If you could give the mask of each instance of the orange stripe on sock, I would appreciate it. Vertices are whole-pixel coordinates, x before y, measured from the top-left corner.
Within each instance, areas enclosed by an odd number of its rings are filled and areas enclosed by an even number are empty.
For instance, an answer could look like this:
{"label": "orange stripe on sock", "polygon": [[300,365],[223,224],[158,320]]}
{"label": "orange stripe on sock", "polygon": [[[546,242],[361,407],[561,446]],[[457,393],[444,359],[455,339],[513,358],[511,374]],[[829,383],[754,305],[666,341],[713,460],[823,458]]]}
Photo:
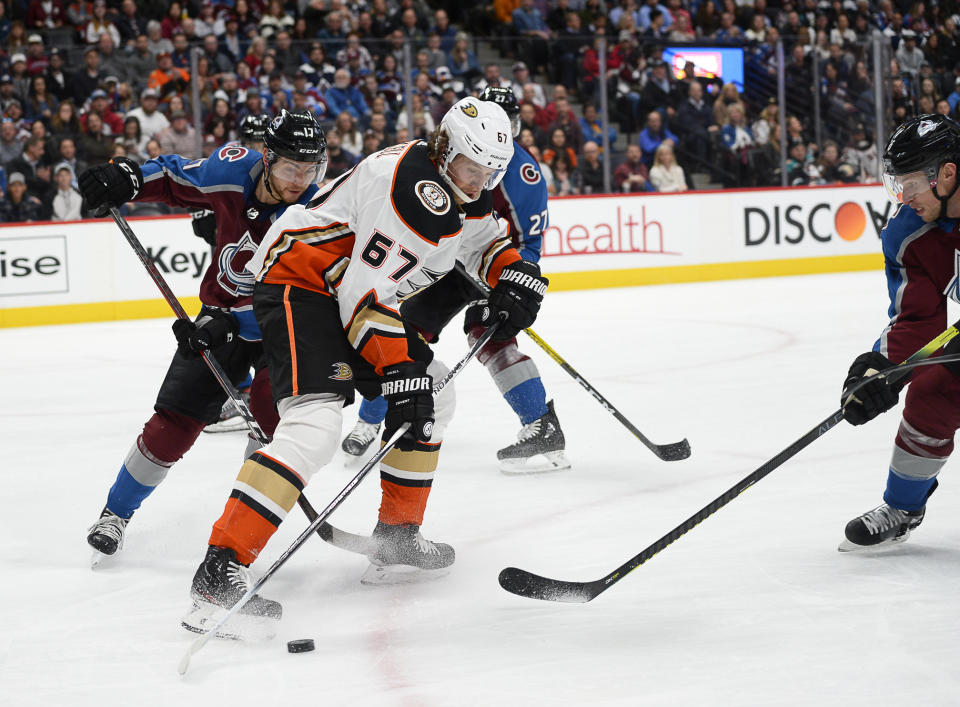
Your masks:
{"label": "orange stripe on sock", "polygon": [[209,541],[210,545],[232,548],[236,553],[238,561],[244,564],[252,563],[277,529],[269,521],[237,499],[229,497],[222,515],[214,525]]}
{"label": "orange stripe on sock", "polygon": [[291,357],[292,387],[292,395],[298,395],[298,382],[297,359],[293,318],[289,299],[290,285],[286,285],[284,289],[283,301],[286,313],[286,319],[288,330],[288,334]]}
{"label": "orange stripe on sock", "polygon": [[379,520],[390,525],[412,524],[421,526],[425,509],[430,492],[430,487],[410,487],[400,486],[388,481],[381,479],[382,499],[379,514]]}

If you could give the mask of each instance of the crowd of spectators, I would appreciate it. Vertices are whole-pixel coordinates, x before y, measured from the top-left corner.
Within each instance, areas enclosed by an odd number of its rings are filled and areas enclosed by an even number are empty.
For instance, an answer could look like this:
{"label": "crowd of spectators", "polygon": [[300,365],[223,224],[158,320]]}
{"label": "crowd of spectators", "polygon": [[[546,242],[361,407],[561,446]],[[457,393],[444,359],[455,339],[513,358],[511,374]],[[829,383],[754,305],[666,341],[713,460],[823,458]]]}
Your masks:
{"label": "crowd of spectators", "polygon": [[[239,123],[246,115],[311,110],[328,130],[329,178],[337,177],[366,155],[393,143],[428,136],[453,102],[490,84],[512,88],[520,102],[522,127],[518,140],[540,161],[551,195],[587,194],[603,192],[605,162],[610,162],[615,192],[684,191],[694,186],[690,175],[698,171],[729,187],[781,184],[780,144],[786,140],[788,184],[870,181],[876,179],[875,94],[871,38],[880,37],[885,55],[883,73],[892,126],[917,112],[960,113],[960,16],[946,16],[944,4],[863,0],[507,0],[443,3],[420,0],[92,0],[0,0],[0,220],[74,219],[84,216],[75,178],[87,166],[121,154],[141,162],[167,152],[198,159],[238,138]],[[695,42],[743,46],[745,59],[744,85],[725,84],[689,62],[681,71],[662,60],[664,45]],[[777,105],[777,43],[783,40],[787,106]],[[596,108],[605,84],[611,110],[605,119]],[[481,46],[497,59],[479,62],[476,51]],[[787,135],[780,132],[780,111],[786,111]],[[405,54],[413,66],[407,86]],[[607,74],[600,76],[602,46]]]}

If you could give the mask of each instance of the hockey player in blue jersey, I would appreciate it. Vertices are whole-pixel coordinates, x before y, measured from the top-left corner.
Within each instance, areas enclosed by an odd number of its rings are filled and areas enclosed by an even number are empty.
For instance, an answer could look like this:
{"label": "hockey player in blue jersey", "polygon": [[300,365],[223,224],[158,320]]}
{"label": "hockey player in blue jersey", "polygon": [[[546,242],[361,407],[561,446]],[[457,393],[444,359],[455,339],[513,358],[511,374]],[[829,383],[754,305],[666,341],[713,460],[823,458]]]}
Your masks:
{"label": "hockey player in blue jersey", "polygon": [[235,385],[244,379],[252,366],[256,371],[250,391],[251,411],[266,434],[271,435],[278,422],[267,375],[260,334],[252,309],[253,275],[244,268],[268,229],[289,204],[306,204],[316,192],[326,169],[325,138],[314,116],[282,112],[267,126],[263,155],[240,145],[224,146],[207,158],[191,161],[176,155],[163,155],[140,166],[124,157],[91,168],[79,175],[79,187],[90,210],[132,201],[157,201],[194,210],[208,209],[214,212],[217,226],[213,257],[200,285],[202,308],[195,321],[176,320],[173,327],[178,346],[158,394],[154,412],[131,447],[108,494],[105,506],[86,539],[99,554],[93,560],[116,553],[122,546],[128,520],[166,476],[171,466],[191,448],[204,426],[216,420],[227,396],[200,356],[200,351],[211,350]]}
{"label": "hockey player in blue jersey", "polygon": [[[534,362],[519,351],[515,337],[505,341],[491,341],[481,351],[478,357],[522,423],[517,442],[498,451],[497,455],[502,472],[513,474],[525,474],[566,469],[571,466],[564,452],[565,441],[552,401],[547,402],[545,390]],[[540,259],[542,235],[548,224],[547,188],[536,161],[520,144],[514,141],[514,154],[503,180],[493,191],[494,207],[499,217],[508,220],[512,241],[524,260],[536,262]],[[464,328],[472,345],[482,332],[483,296],[465,276],[455,269],[423,293],[403,305],[402,313],[405,319],[416,324],[421,331],[431,333],[435,341],[440,332],[461,309],[467,307]],[[386,401],[380,399],[361,402],[358,423],[342,442],[342,448],[347,454],[361,456],[377,436],[386,410]],[[519,108],[512,90],[487,86],[479,96],[480,100],[493,101],[502,107],[510,118],[515,139],[520,129]]]}

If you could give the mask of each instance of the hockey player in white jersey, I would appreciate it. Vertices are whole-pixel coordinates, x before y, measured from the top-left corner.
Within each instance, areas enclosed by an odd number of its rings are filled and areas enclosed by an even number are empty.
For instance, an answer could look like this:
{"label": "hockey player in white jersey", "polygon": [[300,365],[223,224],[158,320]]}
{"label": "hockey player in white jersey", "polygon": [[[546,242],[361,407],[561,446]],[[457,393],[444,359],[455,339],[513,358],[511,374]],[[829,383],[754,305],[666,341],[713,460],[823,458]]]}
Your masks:
{"label": "hockey player in white jersey", "polygon": [[[253,307],[263,335],[272,388],[281,418],[271,442],[244,462],[222,514],[213,527],[207,555],[194,576],[191,593],[195,605],[182,624],[190,630],[203,630],[213,612],[236,603],[246,589],[242,567],[253,562],[294,504],[310,477],[330,461],[338,447],[343,405],[353,401],[355,390],[370,399],[382,393],[388,402],[384,436],[389,437],[406,421],[412,427],[381,463],[382,498],[365,583],[409,580],[411,575],[441,575],[455,560],[453,547],[423,539],[420,531],[445,429],[454,410],[452,385],[433,399],[432,382],[447,373],[416,329],[400,315],[400,305],[450,271],[458,260],[492,288],[486,326],[507,314],[497,336],[511,337],[534,322],[547,285],[536,264],[523,261],[494,214],[490,191],[502,178],[514,151],[509,120],[498,105],[467,97],[454,106],[428,141],[405,142],[373,154],[324,188],[305,206],[291,208],[272,226],[247,268],[257,273]],[[257,596],[239,614],[253,620],[280,618],[280,604]]]}

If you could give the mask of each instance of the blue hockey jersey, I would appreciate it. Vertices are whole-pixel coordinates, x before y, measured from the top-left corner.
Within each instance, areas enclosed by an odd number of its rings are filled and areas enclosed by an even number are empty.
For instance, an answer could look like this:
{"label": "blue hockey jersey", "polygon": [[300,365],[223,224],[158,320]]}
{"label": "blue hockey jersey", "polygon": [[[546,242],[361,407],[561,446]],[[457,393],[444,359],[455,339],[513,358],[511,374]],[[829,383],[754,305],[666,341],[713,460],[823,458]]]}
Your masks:
{"label": "blue hockey jersey", "polygon": [[536,262],[540,259],[543,233],[546,229],[549,221],[547,200],[548,196],[546,184],[536,161],[528,151],[515,141],[514,146],[514,153],[503,179],[493,192],[494,207],[500,217],[506,219],[510,226],[510,238],[524,260]]}

